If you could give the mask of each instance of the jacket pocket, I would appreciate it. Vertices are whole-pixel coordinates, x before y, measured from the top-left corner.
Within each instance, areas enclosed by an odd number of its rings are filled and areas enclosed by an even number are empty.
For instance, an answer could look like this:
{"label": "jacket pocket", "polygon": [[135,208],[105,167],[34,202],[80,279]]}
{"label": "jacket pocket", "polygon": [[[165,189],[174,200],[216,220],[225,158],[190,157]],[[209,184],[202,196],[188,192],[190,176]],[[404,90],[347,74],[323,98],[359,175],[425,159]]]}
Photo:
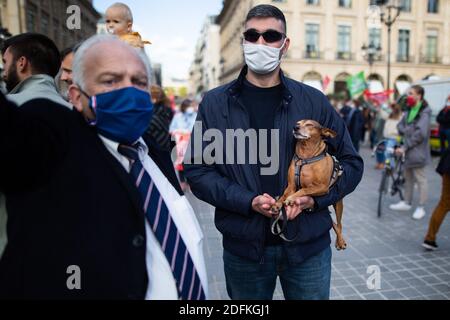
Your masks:
{"label": "jacket pocket", "polygon": [[236,239],[247,240],[256,240],[261,239],[264,235],[264,216],[259,217],[256,213],[246,217],[238,213],[231,212],[218,209],[216,209],[215,218],[215,223],[216,227],[224,236],[228,236]]}
{"label": "jacket pocket", "polygon": [[413,148],[407,152],[406,157],[406,166],[409,167],[420,167],[426,165],[426,159],[427,161],[426,152],[427,152],[426,148],[424,148],[420,146],[415,146],[417,147]]}
{"label": "jacket pocket", "polygon": [[332,221],[329,210],[325,210],[309,214],[301,214],[295,219],[291,221],[287,224],[287,229],[284,235],[289,239],[295,239],[291,244],[301,243],[305,243],[312,242],[322,236],[332,228]]}

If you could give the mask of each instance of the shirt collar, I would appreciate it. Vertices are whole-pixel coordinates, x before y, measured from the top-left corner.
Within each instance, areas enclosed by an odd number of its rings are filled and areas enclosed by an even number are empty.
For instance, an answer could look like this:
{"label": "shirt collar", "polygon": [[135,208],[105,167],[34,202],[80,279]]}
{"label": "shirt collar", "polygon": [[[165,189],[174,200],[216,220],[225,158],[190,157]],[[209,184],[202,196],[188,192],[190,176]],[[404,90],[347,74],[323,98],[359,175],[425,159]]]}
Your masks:
{"label": "shirt collar", "polygon": [[[114,153],[114,154],[118,152],[119,143],[110,139],[107,138],[99,134],[100,139],[101,139],[107,148],[109,150]],[[140,144],[139,152],[140,156],[148,154],[148,147],[142,137],[135,142]]]}
{"label": "shirt collar", "polygon": [[[238,77],[230,86],[227,91],[229,95],[234,96],[238,96],[240,93],[244,85],[244,80],[247,74],[248,70],[248,66],[245,65],[242,69],[239,76]],[[283,107],[284,106],[286,106],[290,104],[293,98],[292,94],[289,89],[287,80],[282,70],[280,68],[280,82],[282,90]]]}

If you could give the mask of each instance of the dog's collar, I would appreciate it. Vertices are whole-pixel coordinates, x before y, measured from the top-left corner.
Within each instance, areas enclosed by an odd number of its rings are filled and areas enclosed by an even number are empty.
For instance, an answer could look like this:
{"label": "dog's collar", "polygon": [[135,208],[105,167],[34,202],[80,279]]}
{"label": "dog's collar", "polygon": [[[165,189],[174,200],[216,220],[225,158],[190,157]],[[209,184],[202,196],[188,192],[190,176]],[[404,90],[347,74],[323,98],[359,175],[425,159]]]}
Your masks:
{"label": "dog's collar", "polygon": [[301,158],[296,154],[294,154],[295,174],[296,191],[297,189],[298,191],[301,187],[301,171],[303,167],[303,166],[312,164],[313,163],[317,162],[323,159],[327,156],[328,151],[328,147],[326,146],[323,152],[319,155],[315,157],[305,159]]}
{"label": "dog's collar", "polygon": [[315,157],[305,159],[301,158],[296,154],[294,154],[294,161],[296,166],[302,166],[314,163],[319,161],[325,158],[327,154],[327,149],[329,148],[325,147],[324,151],[319,155]]}
{"label": "dog's collar", "polygon": [[[295,176],[296,190],[299,190],[301,187],[301,171],[303,166],[317,162],[325,158],[328,154],[328,147],[326,147],[322,153],[318,156],[312,158],[306,159],[302,159],[296,154],[294,154],[295,172]],[[333,169],[329,187],[331,188],[336,183],[338,178],[342,175],[343,171],[343,167],[342,166],[335,156],[331,156],[333,161]]]}

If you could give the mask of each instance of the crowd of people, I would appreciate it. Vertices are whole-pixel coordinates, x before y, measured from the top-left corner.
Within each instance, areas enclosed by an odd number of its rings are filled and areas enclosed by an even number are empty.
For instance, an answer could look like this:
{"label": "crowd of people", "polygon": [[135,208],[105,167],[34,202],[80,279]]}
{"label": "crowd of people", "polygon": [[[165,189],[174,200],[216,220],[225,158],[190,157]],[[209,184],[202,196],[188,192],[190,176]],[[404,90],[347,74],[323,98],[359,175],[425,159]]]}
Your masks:
{"label": "crowd of people", "polygon": [[[404,199],[388,207],[394,211],[408,211],[412,210],[414,188],[417,184],[419,195],[418,204],[412,215],[413,220],[422,220],[426,215],[425,205],[428,199],[428,180],[426,172],[426,167],[431,164],[430,131],[432,112],[427,102],[424,98],[425,92],[421,86],[412,86],[403,98],[393,103],[377,104],[362,97],[358,99],[351,99],[348,92],[339,100],[329,97],[335,109],[344,119],[355,149],[359,152],[360,146],[367,139],[376,156],[375,170],[383,170],[387,164],[394,166],[393,156],[404,157]],[[450,196],[447,178],[449,162],[448,151],[450,147],[449,129],[450,125],[450,94],[442,109],[437,116],[436,120],[439,126],[441,157],[438,167],[437,172],[443,176],[443,187],[440,201],[430,218],[429,229],[423,244],[426,249],[437,250],[436,234],[446,214],[450,209],[448,202]],[[387,161],[387,157],[392,158]]]}
{"label": "crowd of people", "polygon": [[[60,53],[52,40],[42,34],[26,33],[6,39],[2,51],[5,71],[3,77],[8,94],[0,94],[0,108],[1,154],[0,158],[1,222],[2,232],[7,219],[7,240],[3,231],[0,266],[0,298],[43,298],[74,299],[104,298],[165,300],[170,299],[205,299],[208,294],[207,279],[202,247],[203,235],[191,206],[183,195],[172,163],[169,127],[173,117],[173,111],[162,88],[151,84],[150,64],[143,50],[145,43],[137,32],[133,32],[132,12],[124,3],[116,3],[106,10],[106,22],[111,35],[96,35]],[[80,279],[69,285],[68,273],[75,265],[81,272]]]}
{"label": "crowd of people", "polygon": [[[151,84],[150,64],[143,48],[150,43],[133,30],[133,16],[129,6],[116,2],[106,10],[106,23],[110,35],[97,35],[60,52],[52,40],[42,34],[24,33],[7,39],[2,50],[5,71],[3,75],[8,94],[0,93],[0,226],[0,247],[0,258],[0,298],[203,300],[208,298],[208,285],[203,248],[203,234],[193,210],[183,193],[191,189],[196,197],[215,206],[215,224],[223,236],[223,259],[227,290],[231,299],[272,299],[278,277],[286,299],[329,299],[331,271],[330,230],[333,223],[327,208],[354,191],[363,177],[364,165],[358,151],[365,132],[378,131],[372,127],[372,111],[361,109],[362,103],[347,96],[337,113],[322,92],[286,77],[281,70],[281,60],[290,47],[285,17],[282,11],[272,5],[258,5],[250,10],[246,18],[243,47],[245,64],[238,78],[230,83],[206,93],[199,106],[195,100],[185,99],[176,109],[161,87]],[[270,229],[275,214],[271,208],[287,184],[285,173],[294,155],[292,130],[298,119],[314,119],[322,126],[336,132],[337,136],[327,140],[327,149],[340,163],[344,171],[328,194],[299,197],[285,207],[288,219],[287,232],[294,233],[301,229],[301,237],[288,244]],[[385,123],[378,139],[386,138],[390,144],[402,137],[402,147],[397,151],[406,154],[406,201],[391,207],[396,210],[411,209],[414,180],[420,187],[420,203],[413,216],[419,220],[425,215],[424,206],[428,193],[424,168],[429,163],[428,138],[430,113],[421,87],[411,87],[407,100],[408,110],[402,114],[401,105],[393,104],[377,117]],[[282,134],[279,144],[279,169],[275,175],[261,174],[267,165],[260,158],[256,164],[235,161],[214,165],[185,160],[185,153],[197,161],[208,146],[189,150],[189,139],[196,139],[193,126],[201,123],[203,130],[214,129],[226,135],[228,129],[256,129],[258,144],[264,143],[263,130],[279,130]],[[439,171],[444,176],[441,202],[434,213],[424,245],[436,249],[436,234],[449,206],[448,155],[441,163]],[[442,122],[442,134],[448,138],[449,103],[437,120]],[[250,159],[251,147],[234,157]],[[385,159],[380,153],[377,168],[381,169]],[[69,272],[80,269],[79,278]],[[7,237],[4,231],[7,216]]]}

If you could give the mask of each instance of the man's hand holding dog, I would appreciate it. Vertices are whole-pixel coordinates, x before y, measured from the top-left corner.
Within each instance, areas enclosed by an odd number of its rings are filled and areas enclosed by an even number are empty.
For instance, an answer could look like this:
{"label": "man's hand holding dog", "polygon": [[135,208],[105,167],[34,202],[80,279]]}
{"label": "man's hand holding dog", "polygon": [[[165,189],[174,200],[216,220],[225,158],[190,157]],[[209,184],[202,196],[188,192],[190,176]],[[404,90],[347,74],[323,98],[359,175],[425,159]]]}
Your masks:
{"label": "man's hand holding dog", "polygon": [[[313,208],[315,203],[313,198],[309,196],[305,196],[296,198],[289,206],[285,206],[288,220],[292,220],[296,218],[302,211]],[[255,197],[252,202],[252,207],[256,212],[260,213],[265,216],[271,218],[279,214],[279,212],[274,212],[271,210],[272,206],[276,203],[276,200],[268,194],[266,194],[259,196]]]}
{"label": "man's hand holding dog", "polygon": [[315,203],[313,198],[309,196],[305,196],[303,197],[299,197],[294,200],[290,204],[289,206],[285,206],[286,210],[286,213],[288,220],[292,220],[296,218],[301,212],[305,210],[314,208]]}
{"label": "man's hand holding dog", "polygon": [[276,200],[268,194],[264,194],[254,198],[252,202],[252,206],[253,210],[271,219],[274,215],[274,213],[272,213],[271,208],[276,202]]}

